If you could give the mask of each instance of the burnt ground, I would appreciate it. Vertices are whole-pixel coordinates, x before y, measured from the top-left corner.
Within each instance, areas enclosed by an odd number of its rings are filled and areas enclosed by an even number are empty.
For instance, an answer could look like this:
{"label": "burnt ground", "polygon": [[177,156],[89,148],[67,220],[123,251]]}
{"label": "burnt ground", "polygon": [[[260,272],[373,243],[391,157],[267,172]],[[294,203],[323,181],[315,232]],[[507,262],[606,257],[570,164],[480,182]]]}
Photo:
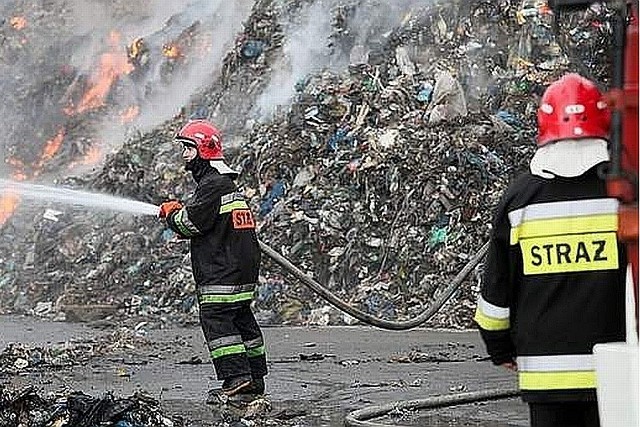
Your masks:
{"label": "burnt ground", "polygon": [[[273,407],[266,418],[274,421],[268,425],[341,426],[348,412],[367,406],[400,400],[421,399],[435,395],[515,386],[515,378],[488,363],[477,331],[454,332],[417,329],[403,332],[387,331],[366,327],[279,327],[264,329],[271,373],[267,378],[268,397]],[[135,345],[121,346],[108,353],[93,357],[81,367],[30,369],[17,373],[0,375],[0,380],[10,387],[20,388],[26,385],[36,385],[43,393],[75,390],[97,396],[109,391],[121,396],[128,396],[137,391],[145,391],[160,401],[165,414],[183,416],[197,426],[220,426],[221,408],[203,404],[207,389],[218,385],[206,353],[200,328],[193,326],[144,331],[144,326],[138,330],[146,336]],[[63,343],[85,343],[96,342],[114,332],[114,326],[44,321],[28,317],[0,316],[0,350],[15,342],[45,347]],[[525,404],[516,399],[441,409],[434,413],[407,414],[401,424],[414,425],[507,427],[528,425],[528,412]]]}

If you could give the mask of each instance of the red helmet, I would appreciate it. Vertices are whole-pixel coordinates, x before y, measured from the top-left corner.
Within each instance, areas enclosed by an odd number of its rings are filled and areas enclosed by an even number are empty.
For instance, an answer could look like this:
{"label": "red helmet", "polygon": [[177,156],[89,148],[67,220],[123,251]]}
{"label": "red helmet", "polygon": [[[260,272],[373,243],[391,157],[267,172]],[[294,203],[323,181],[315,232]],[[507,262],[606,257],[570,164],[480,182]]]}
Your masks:
{"label": "red helmet", "polygon": [[196,148],[200,157],[205,160],[210,160],[223,159],[222,142],[222,137],[220,132],[216,127],[206,120],[191,120],[182,127],[175,137],[176,140],[186,145],[191,146]]}
{"label": "red helmet", "polygon": [[608,139],[611,113],[607,105],[602,99],[602,94],[594,83],[576,73],[572,73],[564,76],[549,86],[543,95],[537,115],[538,121],[538,132],[537,145],[542,146],[555,141],[566,139],[597,138]]}

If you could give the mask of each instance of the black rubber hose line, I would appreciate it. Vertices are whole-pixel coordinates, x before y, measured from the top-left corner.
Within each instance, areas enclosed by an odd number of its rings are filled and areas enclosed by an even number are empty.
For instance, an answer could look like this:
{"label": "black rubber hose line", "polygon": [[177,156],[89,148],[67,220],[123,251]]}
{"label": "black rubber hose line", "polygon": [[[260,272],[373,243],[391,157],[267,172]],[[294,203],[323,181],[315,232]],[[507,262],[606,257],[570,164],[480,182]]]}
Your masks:
{"label": "black rubber hose line", "polygon": [[348,304],[319,283],[310,277],[294,265],[287,259],[262,241],[258,241],[262,251],[274,261],[312,290],[338,309],[369,325],[388,330],[406,330],[414,328],[429,320],[448,300],[463,282],[468,275],[483,258],[488,250],[489,242],[485,243],[481,248],[454,278],[448,286],[426,310],[414,319],[403,321],[393,321],[380,319]]}
{"label": "black rubber hose line", "polygon": [[486,401],[506,399],[518,397],[521,393],[516,389],[494,389],[490,390],[486,390],[435,396],[423,399],[393,402],[386,404],[369,406],[352,412],[347,415],[345,419],[345,427],[401,427],[400,425],[392,424],[384,424],[366,420],[378,418],[388,414],[393,411],[398,410],[425,410],[472,403]]}
{"label": "black rubber hose line", "polygon": [[[260,240],[259,243],[262,251],[285,270],[294,276],[309,288],[338,309],[350,315],[366,324],[389,330],[406,330],[419,326],[431,318],[447,301],[459,287],[474,268],[482,261],[488,250],[489,242],[485,243],[454,278],[447,287],[425,311],[413,319],[405,321],[391,321],[377,318],[357,308],[351,306],[295,266],[290,261]],[[497,400],[517,397],[521,393],[516,389],[494,389],[488,390],[435,396],[418,400],[400,401],[387,404],[370,406],[349,413],[345,419],[345,427],[395,427],[392,425],[372,422],[367,420],[383,416],[395,410],[419,410],[432,409],[484,401]]]}

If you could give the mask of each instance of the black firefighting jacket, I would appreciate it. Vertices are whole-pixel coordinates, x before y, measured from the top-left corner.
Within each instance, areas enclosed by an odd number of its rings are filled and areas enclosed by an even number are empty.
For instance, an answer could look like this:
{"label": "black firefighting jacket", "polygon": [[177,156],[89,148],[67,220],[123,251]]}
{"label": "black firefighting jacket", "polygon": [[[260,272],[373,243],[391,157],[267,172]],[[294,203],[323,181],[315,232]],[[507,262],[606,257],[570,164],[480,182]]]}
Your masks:
{"label": "black firefighting jacket", "polygon": [[489,252],[475,318],[492,361],[496,364],[517,360],[519,384],[525,401],[594,400],[596,382],[592,349],[595,343],[625,341],[624,300],[626,261],[625,249],[617,240],[617,200],[607,197],[605,186],[595,167],[579,177],[546,179],[530,174],[523,175],[508,188],[499,205],[494,220]]}
{"label": "black firefighting jacket", "polygon": [[221,174],[208,164],[193,175],[198,183],[195,192],[182,209],[175,211],[168,216],[167,222],[171,229],[182,237],[190,239],[192,268],[201,303],[232,303],[251,299],[258,279],[261,254],[255,230],[254,218],[242,194],[238,192],[231,175]]}

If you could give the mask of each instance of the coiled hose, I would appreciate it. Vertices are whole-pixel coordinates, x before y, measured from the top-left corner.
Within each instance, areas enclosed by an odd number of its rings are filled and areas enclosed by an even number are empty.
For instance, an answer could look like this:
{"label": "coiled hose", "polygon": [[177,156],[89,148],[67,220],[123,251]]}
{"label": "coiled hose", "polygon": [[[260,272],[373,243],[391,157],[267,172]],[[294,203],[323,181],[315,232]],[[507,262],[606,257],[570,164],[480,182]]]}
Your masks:
{"label": "coiled hose", "polygon": [[274,261],[298,279],[305,285],[335,307],[342,311],[367,324],[384,329],[393,330],[406,330],[414,328],[422,324],[431,318],[440,309],[459,287],[467,276],[483,258],[488,250],[489,242],[485,243],[481,248],[454,278],[444,291],[440,294],[433,304],[426,309],[423,313],[413,319],[405,321],[391,321],[378,318],[350,305],[345,302],[322,285],[307,275],[288,260],[262,241],[259,242],[262,251]]}
{"label": "coiled hose", "polygon": [[[391,321],[378,318],[346,303],[322,285],[307,275],[288,260],[262,241],[259,241],[261,250],[275,262],[328,302],[338,309],[367,324],[389,330],[406,330],[419,326],[431,318],[447,301],[459,287],[467,276],[480,262],[488,251],[489,242],[485,243],[480,249],[455,277],[447,287],[429,307],[417,317],[406,321]],[[373,405],[349,413],[345,419],[345,427],[394,427],[391,425],[372,422],[365,420],[381,417],[395,410],[407,410],[432,409],[476,402],[512,398],[519,395],[519,391],[515,389],[494,389],[479,391],[435,396],[418,400],[401,401],[380,405]]]}

